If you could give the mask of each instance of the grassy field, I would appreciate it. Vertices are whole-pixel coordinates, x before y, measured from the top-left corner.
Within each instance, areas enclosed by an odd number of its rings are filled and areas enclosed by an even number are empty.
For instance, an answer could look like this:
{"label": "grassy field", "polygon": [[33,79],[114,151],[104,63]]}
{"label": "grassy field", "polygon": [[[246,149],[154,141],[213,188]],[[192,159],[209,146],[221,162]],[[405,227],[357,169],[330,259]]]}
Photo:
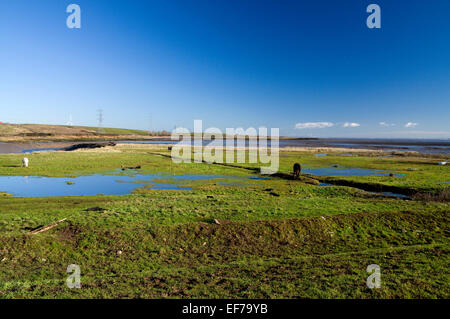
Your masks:
{"label": "grassy field", "polygon": [[[70,135],[73,134],[92,134],[97,132],[98,128],[96,127],[78,126],[56,125],[34,124],[0,124],[0,135],[32,134],[51,134],[55,135],[59,134],[63,135],[66,134]],[[135,130],[116,128],[101,128],[105,134],[129,134],[148,135],[148,131],[139,130]]]}
{"label": "grassy field", "polygon": [[[161,181],[191,186],[192,190],[154,190],[151,186],[138,188],[133,195],[30,198],[0,197],[0,298],[292,298],[450,298],[449,217],[448,193],[450,176],[450,167],[436,165],[436,159],[403,156],[386,158],[371,156],[347,157],[336,154],[318,158],[311,153],[281,152],[279,172],[289,174],[294,161],[308,167],[327,167],[334,164],[351,167],[378,169],[405,175],[401,177],[380,176],[329,178],[305,176],[298,180],[280,177],[236,181],[232,176],[258,176],[254,164],[240,164],[236,167],[202,163],[173,164],[167,150],[121,145],[113,151],[79,152],[44,152],[30,155],[30,168],[20,168],[21,155],[0,155],[0,175],[75,176],[109,172],[120,167],[141,165],[141,173],[161,173]],[[348,186],[319,187],[314,184],[318,179],[353,185],[367,185],[393,186],[413,196],[414,201],[381,196]],[[78,264],[81,268],[81,289],[71,289],[66,286],[68,264]],[[368,289],[366,267],[377,263],[381,269],[381,289]],[[182,181],[169,179],[166,174],[221,175],[218,179]],[[51,230],[33,235],[29,231],[41,225],[47,225],[64,218],[68,219]]]}
{"label": "grassy field", "polygon": [[129,139],[134,140],[150,138],[161,134],[167,137],[168,132],[153,132],[149,133],[148,131],[119,128],[102,128],[83,126],[54,125],[34,124],[18,124],[0,123],[0,142],[19,142],[21,143],[33,141],[81,141],[104,140],[120,140]]}

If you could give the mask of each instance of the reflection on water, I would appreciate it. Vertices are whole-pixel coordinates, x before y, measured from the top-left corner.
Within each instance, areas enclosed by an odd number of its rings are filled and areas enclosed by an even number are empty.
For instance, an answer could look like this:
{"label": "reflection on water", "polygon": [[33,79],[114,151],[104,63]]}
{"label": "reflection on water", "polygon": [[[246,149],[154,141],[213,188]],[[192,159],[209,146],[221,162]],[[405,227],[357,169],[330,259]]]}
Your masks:
{"label": "reflection on water", "polygon": [[411,199],[411,197],[406,195],[400,194],[389,192],[379,192],[381,193],[373,192],[369,192],[369,193],[381,195],[385,195],[397,197],[407,199]]}
{"label": "reflection on water", "polygon": [[[450,143],[446,140],[425,140],[421,139],[417,140],[411,139],[403,140],[398,144],[392,144],[393,140],[378,140],[350,139],[345,140],[321,138],[323,139],[280,139],[278,143],[280,148],[287,147],[332,147],[358,149],[368,149],[391,151],[415,151],[423,153],[450,154]],[[178,141],[173,141],[169,139],[161,139],[159,140],[152,140],[136,141],[128,140],[118,141],[121,143],[133,143],[156,144],[169,144],[178,143]],[[209,145],[215,145],[213,143],[224,146],[225,140],[221,143],[219,140],[213,141],[202,140],[204,141],[197,141],[204,146]],[[192,140],[183,140],[181,144],[191,144]],[[268,140],[267,143],[267,147],[270,147],[272,141]],[[245,146],[249,146],[249,141],[245,139]],[[236,147],[236,140],[234,144]]]}
{"label": "reflection on water", "polygon": [[[365,192],[377,195],[383,195],[392,196],[405,199],[410,199],[412,198],[406,195],[396,193],[388,192],[373,192],[367,191]],[[317,186],[323,187],[327,187],[338,186],[336,185],[326,183],[322,183]]]}
{"label": "reflection on water", "polygon": [[[361,176],[380,175],[389,176],[390,173],[381,170],[370,169],[358,168],[342,167],[336,166],[338,167],[316,168],[306,168],[302,169],[302,172],[312,174],[318,176]],[[394,177],[401,177],[405,174],[400,174],[394,173]]]}
{"label": "reflection on water", "polygon": [[33,148],[31,149],[24,149],[23,148],[22,153],[26,154],[30,154],[35,152],[46,151],[58,151],[64,149],[62,148]]}
{"label": "reflection on water", "polygon": [[[354,157],[358,157],[360,155],[356,154],[336,154],[336,156]],[[320,154],[316,154],[313,156],[320,157],[324,157],[330,155],[326,153],[318,153]]]}
{"label": "reflection on water", "polygon": [[182,181],[226,178],[227,179],[242,179],[246,180],[263,179],[259,177],[247,177],[204,175],[170,175],[152,174],[120,175],[97,175],[83,176],[73,178],[63,177],[18,176],[0,176],[0,190],[19,197],[37,197],[60,196],[72,196],[95,195],[101,194],[108,195],[118,195],[129,194],[136,188],[148,185],[153,189],[164,190],[189,190],[192,188],[173,184],[153,181],[164,179],[175,181]]}
{"label": "reflection on water", "polygon": [[[361,149],[368,149],[390,151],[416,151],[421,153],[450,154],[450,142],[447,140],[433,140],[413,139],[399,140],[389,139],[385,140],[369,139],[332,139],[322,138],[320,139],[280,139],[277,144],[280,148],[289,147],[314,147],[349,148],[354,150]],[[162,144],[174,144],[180,141],[173,141],[168,138],[160,138],[162,139],[144,140],[127,140],[115,141],[119,143]],[[21,144],[13,143],[0,143],[0,153],[20,153],[22,148]],[[204,140],[197,140],[198,145],[225,146],[225,141],[215,140],[210,141]],[[32,152],[45,150],[49,151],[63,149],[61,148],[46,148],[42,149],[30,148],[22,152]],[[191,144],[192,140],[188,139],[182,141],[183,144]],[[239,141],[249,147],[249,140]],[[238,146],[237,140],[231,141],[231,145]],[[267,145],[264,141],[263,145],[271,146],[271,141],[267,140]],[[63,143],[73,143],[68,140]],[[342,155],[346,157],[351,155]]]}

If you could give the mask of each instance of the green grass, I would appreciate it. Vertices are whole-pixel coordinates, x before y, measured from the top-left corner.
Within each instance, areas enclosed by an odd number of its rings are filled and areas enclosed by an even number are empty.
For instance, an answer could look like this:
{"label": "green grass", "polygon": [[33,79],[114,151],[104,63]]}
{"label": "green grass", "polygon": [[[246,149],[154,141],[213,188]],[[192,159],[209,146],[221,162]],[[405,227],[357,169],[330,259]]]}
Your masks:
{"label": "green grass", "polygon": [[123,153],[91,152],[50,152],[36,153],[27,155],[30,164],[28,168],[21,167],[23,154],[18,154],[0,155],[0,175],[6,176],[25,175],[29,176],[34,175],[54,177],[69,176],[76,176],[110,172],[115,169],[119,169],[123,166],[125,167],[142,166],[141,172],[146,173],[189,174],[207,174],[211,175],[222,174],[230,176],[236,175],[243,176],[251,174],[247,170],[230,168],[214,165],[184,163],[180,164],[173,163],[171,159],[152,155],[144,151],[132,151]]}
{"label": "green grass", "polygon": [[[42,134],[43,138],[46,135],[54,137],[62,137],[65,135],[91,135],[93,134],[98,135],[98,127],[78,126],[56,125],[34,124],[0,124],[0,136],[25,135],[37,135]],[[102,134],[108,135],[149,135],[149,131],[119,128],[102,128]]]}
{"label": "green grass", "polygon": [[[401,156],[388,158],[382,158],[374,156],[366,156],[352,157],[335,155],[331,155],[324,157],[317,157],[313,154],[309,154],[289,152],[280,156],[280,171],[288,173],[292,172],[292,167],[293,163],[298,162],[305,166],[312,168],[320,168],[329,167],[335,164],[346,167],[356,167],[368,169],[381,170],[387,173],[394,173],[405,175],[401,177],[393,177],[379,175],[363,176],[355,176],[330,178],[330,180],[348,180],[365,183],[375,183],[412,189],[419,191],[433,192],[441,189],[447,185],[443,182],[450,180],[450,166],[441,166],[436,164],[440,159]],[[256,167],[261,166],[258,164],[243,164],[247,167]]]}
{"label": "green grass", "polygon": [[[123,135],[149,135],[148,131],[140,130],[129,129],[119,128],[102,128],[102,134]],[[86,130],[95,131],[95,133],[98,129],[97,127],[79,126],[75,126],[73,127]]]}
{"label": "green grass", "polygon": [[[449,207],[447,201],[409,200],[381,197],[350,187],[319,187],[305,183],[308,179],[294,180],[272,178],[265,180],[234,180],[226,176],[249,176],[257,174],[247,169],[200,163],[175,164],[169,158],[150,154],[148,150],[129,150],[120,153],[50,152],[31,155],[29,169],[19,167],[21,155],[0,155],[0,175],[74,176],[109,172],[120,167],[142,165],[142,173],[221,175],[220,179],[183,181],[169,179],[162,175],[160,182],[179,183],[193,188],[188,191],[155,190],[137,183],[136,195],[30,198],[0,197],[0,298],[301,298],[450,298],[449,271]],[[433,182],[449,180],[448,167],[437,167],[428,159],[415,158],[319,157],[302,153],[282,153],[280,170],[288,173],[294,161],[321,168],[331,164],[388,170],[399,173],[408,172],[405,177],[392,179],[383,176],[347,177],[351,181],[383,184],[415,189],[424,192],[438,192],[448,189],[448,184]],[[81,268],[82,289],[69,289],[65,284],[68,264],[78,264]],[[366,287],[367,265],[375,263],[381,267],[381,288],[372,290]],[[29,231],[64,218],[68,219],[51,230],[33,236]]]}

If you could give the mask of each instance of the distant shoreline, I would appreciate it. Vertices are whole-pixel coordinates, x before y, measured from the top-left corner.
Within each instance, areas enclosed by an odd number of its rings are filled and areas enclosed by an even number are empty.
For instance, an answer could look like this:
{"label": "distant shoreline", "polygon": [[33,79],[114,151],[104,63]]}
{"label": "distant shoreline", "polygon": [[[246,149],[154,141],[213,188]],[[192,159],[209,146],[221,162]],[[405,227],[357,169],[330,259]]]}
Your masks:
{"label": "distant shoreline", "polygon": [[[349,139],[313,139],[291,138],[283,138],[278,143],[280,150],[307,150],[319,152],[324,152],[328,151],[333,152],[338,150],[352,152],[383,152],[387,153],[398,152],[414,152],[420,154],[427,154],[442,155],[446,157],[450,157],[450,142],[438,141],[439,142],[414,140],[407,141],[389,140]],[[7,142],[0,142],[0,153],[16,153],[30,152],[42,150],[61,150],[76,144],[83,143],[90,143],[110,141],[124,145],[128,144],[133,145],[164,145],[168,146],[178,143],[164,136],[134,139],[130,139],[129,136],[116,137],[115,139],[108,138],[102,139],[78,139],[49,141],[35,140],[33,139],[25,141],[23,140]],[[244,147],[253,147],[247,139],[243,142]],[[206,146],[212,142],[204,140],[202,145]],[[271,141],[269,140],[267,144],[270,148]],[[239,146],[237,142],[235,146]]]}
{"label": "distant shoreline", "polygon": [[[100,128],[81,126],[47,125],[37,124],[18,124],[0,123],[0,153],[20,153],[27,150],[35,150],[42,149],[53,150],[65,148],[77,143],[90,143],[111,141],[116,143],[173,144],[177,142],[171,139],[170,132],[165,131],[155,132],[117,128]],[[443,154],[450,157],[450,140],[429,139],[373,138],[329,138],[280,136],[278,144],[281,149],[295,148],[310,149],[317,148],[359,150],[365,149],[375,151],[412,151],[424,154]],[[251,139],[247,136],[241,136],[244,140],[244,144],[248,146]],[[191,139],[195,141],[196,134],[190,133]],[[267,144],[271,145],[271,137],[267,136]],[[212,143],[208,140],[203,140],[202,145]],[[222,139],[229,137],[223,133]]]}

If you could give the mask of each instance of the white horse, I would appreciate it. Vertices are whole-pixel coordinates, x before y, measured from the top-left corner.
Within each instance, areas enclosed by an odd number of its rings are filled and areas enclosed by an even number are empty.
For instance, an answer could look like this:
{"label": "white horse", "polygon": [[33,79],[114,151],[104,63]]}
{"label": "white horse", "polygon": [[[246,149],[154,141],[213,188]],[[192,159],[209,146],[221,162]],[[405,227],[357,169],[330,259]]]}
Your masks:
{"label": "white horse", "polygon": [[28,161],[28,157],[27,159],[26,157],[22,159],[23,167],[28,167],[29,159]]}

